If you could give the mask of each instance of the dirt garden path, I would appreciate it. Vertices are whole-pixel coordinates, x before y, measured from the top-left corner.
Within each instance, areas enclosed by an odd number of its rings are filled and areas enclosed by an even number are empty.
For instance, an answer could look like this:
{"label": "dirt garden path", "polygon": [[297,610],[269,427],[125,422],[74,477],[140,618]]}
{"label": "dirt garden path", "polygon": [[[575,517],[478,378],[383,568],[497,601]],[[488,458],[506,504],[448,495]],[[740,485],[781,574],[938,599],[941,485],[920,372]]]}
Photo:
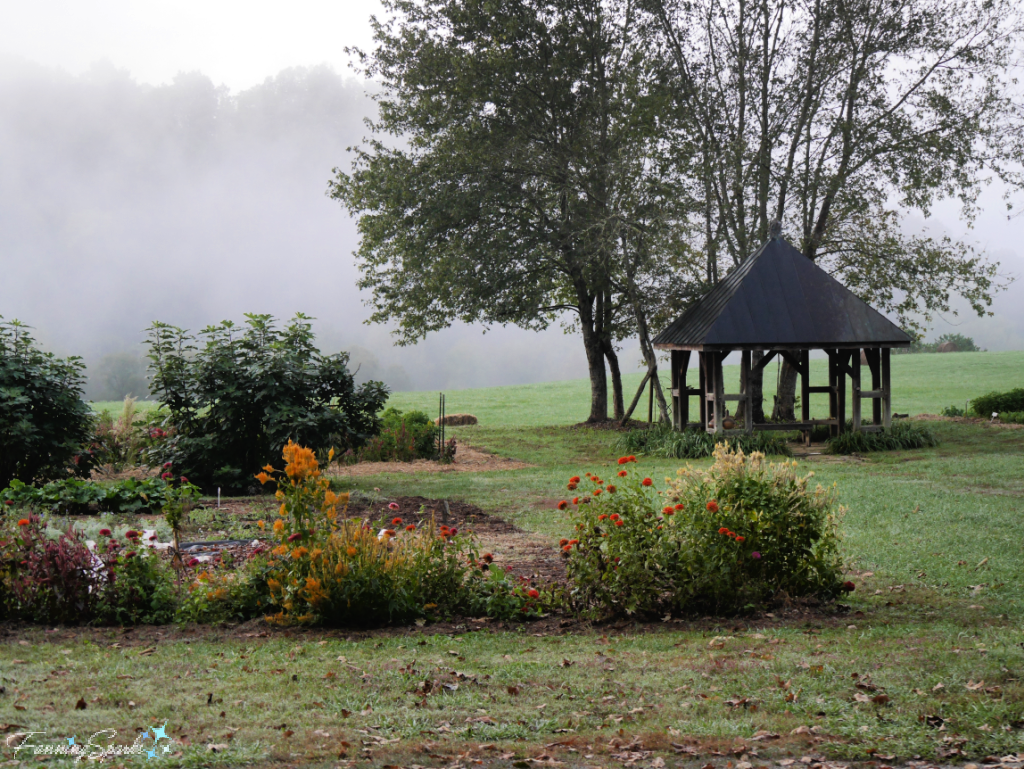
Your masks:
{"label": "dirt garden path", "polygon": [[528,468],[533,466],[510,458],[502,457],[464,443],[458,443],[454,461],[449,464],[443,464],[432,460],[422,459],[409,462],[362,462],[352,465],[331,465],[325,473],[331,477],[353,477],[382,474],[427,472],[432,473],[465,472],[482,472],[500,470],[515,470]]}

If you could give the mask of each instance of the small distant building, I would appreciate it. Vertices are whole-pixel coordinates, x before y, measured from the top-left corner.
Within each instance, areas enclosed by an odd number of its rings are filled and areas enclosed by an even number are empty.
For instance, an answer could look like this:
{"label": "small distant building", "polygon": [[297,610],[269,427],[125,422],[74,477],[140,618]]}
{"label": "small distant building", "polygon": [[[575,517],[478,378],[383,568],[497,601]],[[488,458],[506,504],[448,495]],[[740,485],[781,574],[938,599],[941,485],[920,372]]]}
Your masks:
{"label": "small distant building", "polygon": [[[675,429],[695,427],[717,434],[751,433],[755,430],[810,430],[817,425],[828,425],[833,436],[846,429],[847,376],[852,382],[852,419],[854,431],[874,431],[891,426],[890,350],[895,347],[910,347],[910,336],[854,294],[777,234],[774,227],[773,237],[654,339],[654,348],[671,351],[671,388]],[[789,362],[800,374],[800,420],[792,423],[753,423],[750,384],[752,350],[765,351],[756,368],[762,369],[777,355]],[[722,374],[723,359],[734,350],[741,353],[740,393],[726,394]],[[828,354],[828,385],[812,386],[810,380],[809,353],[821,349]],[[744,402],[744,425],[724,430],[723,419],[728,402]],[[829,419],[811,420],[809,395],[829,394]],[[697,388],[686,384],[692,352],[698,352]],[[698,421],[690,423],[689,398],[692,394],[699,397]],[[871,426],[862,423],[862,400],[871,400]],[[870,389],[862,388],[862,367],[869,369]]]}

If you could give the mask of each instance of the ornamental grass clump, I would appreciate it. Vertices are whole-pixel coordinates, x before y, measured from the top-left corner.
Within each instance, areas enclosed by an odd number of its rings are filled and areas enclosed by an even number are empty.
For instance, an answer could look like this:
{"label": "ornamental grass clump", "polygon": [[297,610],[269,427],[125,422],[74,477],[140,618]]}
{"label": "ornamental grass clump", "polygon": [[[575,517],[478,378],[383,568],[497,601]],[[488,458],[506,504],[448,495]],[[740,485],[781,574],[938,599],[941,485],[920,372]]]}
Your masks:
{"label": "ornamental grass clump", "polygon": [[268,465],[256,478],[262,483],[277,483],[278,515],[271,528],[279,543],[270,552],[265,574],[270,602],[278,611],[268,619],[280,624],[360,625],[375,624],[449,613],[462,604],[469,570],[466,554],[453,531],[445,527],[402,525],[401,520],[377,532],[368,522],[347,517],[348,494],[335,494],[322,475],[313,451],[291,443],[284,448],[285,470],[279,471]]}
{"label": "ornamental grass clump", "polygon": [[[655,491],[652,480],[631,467],[635,458],[623,457],[614,484],[587,473],[589,488],[573,500],[574,538],[562,545],[573,587],[571,593],[577,609],[613,613],[733,613],[753,609],[775,596],[831,598],[843,590],[838,525],[844,510],[838,505],[835,488],[809,487],[813,474],[798,477],[794,462],[768,463],[760,452],[748,455],[719,443],[710,469],[684,467],[662,492]],[[582,479],[573,478],[569,487],[583,485]]]}

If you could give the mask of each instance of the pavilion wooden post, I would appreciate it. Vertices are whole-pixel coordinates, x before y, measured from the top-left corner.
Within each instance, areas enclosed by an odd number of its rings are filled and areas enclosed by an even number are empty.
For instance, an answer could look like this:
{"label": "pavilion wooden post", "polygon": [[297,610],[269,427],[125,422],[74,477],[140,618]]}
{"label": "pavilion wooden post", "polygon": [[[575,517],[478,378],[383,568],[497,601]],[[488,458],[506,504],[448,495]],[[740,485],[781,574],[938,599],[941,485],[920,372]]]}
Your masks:
{"label": "pavilion wooden post", "polygon": [[723,378],[723,361],[726,353],[717,350],[713,355],[714,387],[714,399],[713,404],[715,421],[714,426],[714,430],[715,434],[721,434],[724,429],[723,425],[725,409],[725,391]]}
{"label": "pavilion wooden post", "polygon": [[846,431],[845,419],[847,394],[846,387],[846,378],[848,367],[849,350],[841,349],[837,351],[837,408],[838,426],[837,435]]}
{"label": "pavilion wooden post", "polygon": [[743,398],[744,408],[744,431],[749,435],[753,433],[752,395],[750,385],[751,357],[751,351],[747,349],[742,351],[741,356],[741,395],[745,397]]}
{"label": "pavilion wooden post", "polygon": [[690,357],[690,350],[672,350],[671,355],[671,385],[673,412],[674,428],[678,430],[686,429],[689,419],[688,411],[689,403],[689,389],[686,382],[688,365]]}
{"label": "pavilion wooden post", "polygon": [[[882,393],[883,390],[881,382],[880,361],[881,353],[880,348],[873,348],[866,351],[869,366],[871,373],[872,384],[871,389],[877,393]],[[882,426],[883,393],[882,397],[874,397],[872,400],[872,421],[875,426]]]}
{"label": "pavilion wooden post", "polygon": [[698,400],[699,420],[701,429],[706,430],[708,425],[708,417],[706,396],[707,368],[707,354],[701,350],[698,356],[699,360],[698,373],[699,382],[698,384],[699,396]]}
{"label": "pavilion wooden post", "polygon": [[[801,421],[806,423],[810,421],[810,381],[809,350],[805,350],[800,351],[801,373]],[[811,437],[811,430],[805,430],[803,434],[804,441],[806,445],[810,445]]]}
{"label": "pavilion wooden post", "polygon": [[853,432],[861,432],[862,413],[861,378],[861,349],[853,349],[852,355],[851,395],[852,425]]}
{"label": "pavilion wooden post", "polygon": [[891,394],[890,369],[890,348],[881,348],[881,373],[883,398],[882,399],[882,424],[886,430],[891,429],[892,423]]}

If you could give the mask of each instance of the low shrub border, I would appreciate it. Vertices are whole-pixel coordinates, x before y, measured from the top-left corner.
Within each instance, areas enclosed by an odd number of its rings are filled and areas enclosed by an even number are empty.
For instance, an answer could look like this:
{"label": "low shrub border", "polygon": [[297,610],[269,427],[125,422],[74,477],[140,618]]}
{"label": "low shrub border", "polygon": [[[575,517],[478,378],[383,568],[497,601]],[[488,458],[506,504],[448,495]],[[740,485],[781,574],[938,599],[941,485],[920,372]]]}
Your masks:
{"label": "low shrub border", "polygon": [[[0,502],[5,507],[20,507],[65,514],[80,514],[89,512],[93,506],[101,512],[145,514],[159,513],[163,507],[177,492],[174,482],[169,478],[127,479],[112,483],[100,483],[76,479],[69,479],[51,482],[41,486],[31,486],[15,479],[0,495]],[[181,478],[182,482],[187,484],[187,479]]]}

